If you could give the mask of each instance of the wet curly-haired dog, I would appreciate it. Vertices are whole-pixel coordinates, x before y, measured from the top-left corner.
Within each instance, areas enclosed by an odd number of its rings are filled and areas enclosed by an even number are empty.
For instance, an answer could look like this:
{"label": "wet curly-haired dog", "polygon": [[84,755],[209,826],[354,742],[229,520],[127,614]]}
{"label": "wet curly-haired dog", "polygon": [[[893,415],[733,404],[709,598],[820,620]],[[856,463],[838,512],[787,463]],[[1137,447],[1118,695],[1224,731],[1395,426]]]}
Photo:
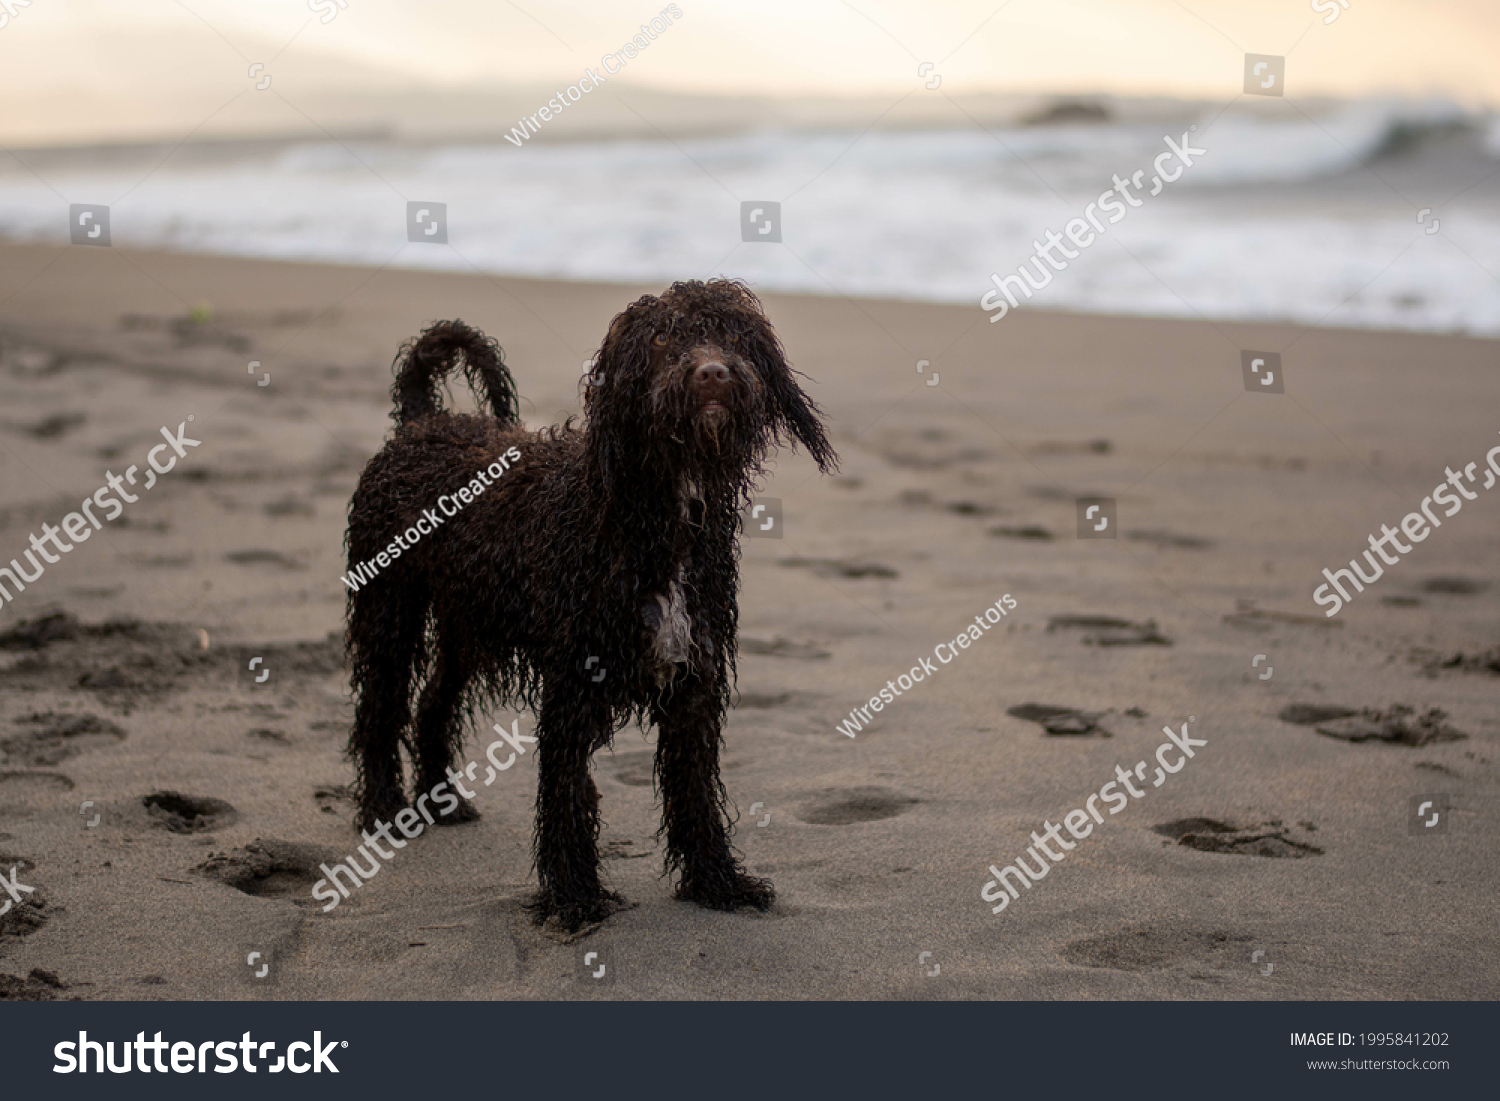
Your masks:
{"label": "wet curly-haired dog", "polygon": [[[418,794],[455,781],[464,725],[484,702],[535,709],[539,783],[533,846],[540,889],[532,908],[538,922],[554,916],[570,931],[605,917],[618,898],[601,883],[598,851],[599,795],[590,775],[590,756],[632,719],[658,727],[654,776],[662,799],[667,871],[679,873],[677,896],[716,909],[771,905],[772,884],[744,873],[732,849],[718,756],[735,673],[740,518],[770,448],[801,442],[825,473],[837,466],[816,406],[801,390],[757,298],[737,281],[677,282],[662,296],[643,296],[614,319],[585,381],[584,420],[529,433],[520,423],[514,385],[497,343],[458,321],[435,323],[395,360],[395,436],[367,466],[351,504],[347,541],[351,570],[385,550],[446,495],[467,487],[472,499],[349,596],[347,640],[357,707],[348,750],[357,767],[358,825],[369,830],[408,806],[400,750],[408,749]],[[459,365],[489,404],[490,415],[459,415],[441,409],[438,386]],[[465,799],[443,824],[477,818]]]}

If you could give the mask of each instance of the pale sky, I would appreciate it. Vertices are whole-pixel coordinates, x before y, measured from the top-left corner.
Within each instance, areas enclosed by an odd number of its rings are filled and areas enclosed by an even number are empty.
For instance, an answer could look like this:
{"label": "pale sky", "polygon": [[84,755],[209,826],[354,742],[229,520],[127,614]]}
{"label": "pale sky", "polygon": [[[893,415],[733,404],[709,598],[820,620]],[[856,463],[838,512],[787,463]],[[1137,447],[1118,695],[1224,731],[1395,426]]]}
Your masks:
{"label": "pale sky", "polygon": [[[933,62],[946,91],[1104,92],[1229,99],[1238,93],[1243,52],[1287,55],[1288,95],[1442,95],[1470,104],[1500,102],[1500,3],[1495,0],[1344,0],[1217,0],[850,0],[678,0],[683,15],[623,76],[621,81],[686,93],[852,96],[898,94],[914,86],[919,62]],[[32,140],[54,129],[81,133],[95,118],[104,131],[129,115],[137,126],[201,96],[203,104],[244,85],[246,61],[264,61],[286,87],[309,93],[570,81],[623,43],[665,5],[650,0],[98,0],[34,0],[0,27],[0,140]]]}

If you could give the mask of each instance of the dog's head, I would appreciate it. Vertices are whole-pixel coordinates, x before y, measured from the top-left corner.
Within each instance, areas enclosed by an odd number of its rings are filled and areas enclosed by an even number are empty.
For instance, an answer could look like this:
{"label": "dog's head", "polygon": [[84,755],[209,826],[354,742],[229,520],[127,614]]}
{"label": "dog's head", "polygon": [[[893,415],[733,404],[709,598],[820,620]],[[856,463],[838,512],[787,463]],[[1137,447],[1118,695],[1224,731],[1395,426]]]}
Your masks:
{"label": "dog's head", "polygon": [[715,480],[741,481],[754,472],[771,446],[801,442],[825,473],[836,466],[836,457],[826,438],[817,406],[802,392],[757,298],[738,281],[723,280],[675,282],[662,296],[643,296],[615,318],[585,382],[584,403],[590,430],[609,475],[649,466]]}

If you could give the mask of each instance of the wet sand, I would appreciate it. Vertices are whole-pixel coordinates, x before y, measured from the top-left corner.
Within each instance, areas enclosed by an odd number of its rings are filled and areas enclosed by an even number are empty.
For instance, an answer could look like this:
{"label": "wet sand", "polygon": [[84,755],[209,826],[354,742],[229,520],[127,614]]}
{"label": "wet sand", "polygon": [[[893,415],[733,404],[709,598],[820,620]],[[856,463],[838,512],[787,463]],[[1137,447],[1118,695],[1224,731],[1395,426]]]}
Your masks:
{"label": "wet sand", "polygon": [[[594,762],[604,808],[605,875],[633,906],[572,944],[526,921],[534,757],[479,790],[481,822],[422,835],[330,914],[310,897],[318,867],[356,849],[342,748],[351,716],[341,652],[344,511],[360,470],[389,430],[389,364],[398,344],[433,319],[459,316],[502,341],[534,427],[578,411],[577,379],[614,313],[647,288],[91,249],[0,245],[0,561],[12,557],[181,424],[202,445],[0,611],[0,872],[34,888],[0,923],[0,994],[91,999],[414,998],[1494,998],[1499,992],[1497,789],[1500,495],[1483,491],[1330,621],[1310,596],[1323,568],[1340,566],[1496,442],[1497,343],[1463,338],[1019,312],[992,326],[978,308],[767,294],[768,313],[830,422],[843,472],[823,479],[804,455],[781,454],[762,494],[783,502],[784,538],[744,540],[740,697],[728,730],[724,770],[746,862],[780,892],[771,914],[714,914],[674,900],[662,874],[647,736],[628,728]],[[1188,718],[1207,747],[1104,823],[997,916],[980,895],[993,873],[1107,782],[1146,759]],[[849,739],[836,724],[1007,594],[1016,607]],[[1399,731],[1402,705],[1463,739],[1369,738],[1370,716],[1282,721],[1290,704],[1375,710],[1374,732]],[[1282,350],[1287,394],[1246,393],[1239,350]],[[1118,539],[1078,540],[1074,501],[1114,497]],[[1442,830],[1409,827],[1413,798],[1434,796],[1447,817]],[[470,761],[517,714],[495,707],[467,744]]]}

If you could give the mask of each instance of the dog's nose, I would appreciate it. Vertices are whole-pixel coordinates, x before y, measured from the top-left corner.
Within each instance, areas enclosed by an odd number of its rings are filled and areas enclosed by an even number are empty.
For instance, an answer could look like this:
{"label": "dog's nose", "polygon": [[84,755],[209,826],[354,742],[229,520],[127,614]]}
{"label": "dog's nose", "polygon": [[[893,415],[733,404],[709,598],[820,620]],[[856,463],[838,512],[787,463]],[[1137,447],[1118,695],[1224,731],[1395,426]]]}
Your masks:
{"label": "dog's nose", "polygon": [[698,366],[694,373],[694,383],[701,385],[712,383],[727,384],[730,377],[729,370],[723,363],[711,362]]}

